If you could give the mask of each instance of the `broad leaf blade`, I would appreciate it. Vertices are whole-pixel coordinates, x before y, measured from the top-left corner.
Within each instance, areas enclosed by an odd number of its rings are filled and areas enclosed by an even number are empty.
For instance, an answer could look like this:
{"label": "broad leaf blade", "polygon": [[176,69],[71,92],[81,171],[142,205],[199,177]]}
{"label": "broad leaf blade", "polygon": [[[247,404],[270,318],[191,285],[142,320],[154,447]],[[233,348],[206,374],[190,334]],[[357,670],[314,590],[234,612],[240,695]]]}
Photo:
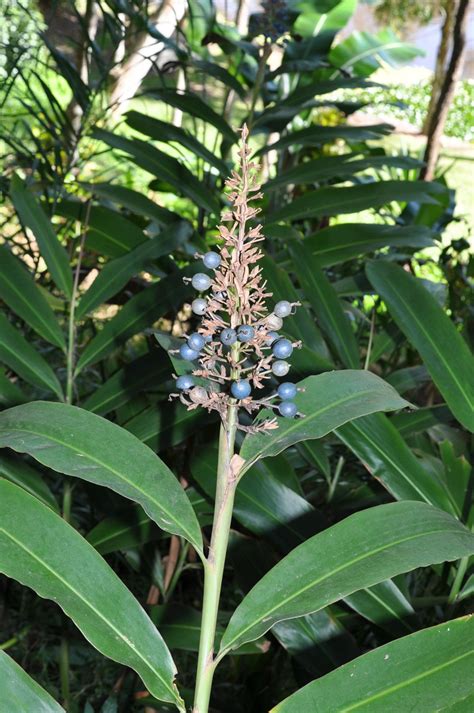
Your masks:
{"label": "broad leaf blade", "polygon": [[26,452],[43,464],[57,471],[107,487],[141,505],[147,513],[162,529],[185,537],[200,551],[202,535],[191,505],[176,478],[162,461],[148,448],[127,431],[101,417],[70,405],[47,402],[33,402],[1,412],[0,417],[0,446],[9,447],[20,452]]}
{"label": "broad leaf blade", "polygon": [[0,296],[9,307],[41,336],[49,342],[64,349],[66,348],[65,338],[54,313],[42,293],[38,288],[33,278],[21,261],[10,252],[5,246],[0,246]]}
{"label": "broad leaf blade", "polygon": [[271,713],[340,713],[357,710],[379,713],[414,710],[418,713],[453,710],[466,713],[471,709],[474,681],[472,670],[474,663],[474,617],[465,617],[427,629],[389,643],[376,649],[309,684],[289,697],[272,709]]}
{"label": "broad leaf blade", "polygon": [[453,324],[434,298],[418,280],[393,263],[379,261],[370,263],[367,267],[367,274],[378,293],[387,304],[389,310],[395,321],[421,355],[433,379],[456,418],[467,428],[474,432],[474,360],[465,342]]}
{"label": "broad leaf blade", "polygon": [[29,711],[36,713],[64,713],[64,709],[40,686],[5,652],[0,651],[0,674],[1,704],[5,712],[12,713],[25,713]]}
{"label": "broad leaf blade", "polygon": [[414,502],[399,502],[375,507],[356,513],[298,546],[263,577],[245,598],[232,616],[220,647],[224,653],[262,635],[277,622],[315,612],[353,592],[366,588],[406,571],[467,556],[474,552],[474,535],[451,516],[426,504]]}
{"label": "broad leaf blade", "polygon": [[296,396],[295,401],[304,417],[292,420],[278,418],[278,428],[269,433],[251,434],[244,439],[240,455],[248,462],[246,467],[260,459],[276,455],[295,443],[309,439],[320,438],[344,423],[373,412],[397,410],[411,405],[401,398],[393,388],[371,372],[360,370],[341,370],[309,377],[298,384],[299,389],[305,389]]}
{"label": "broad leaf blade", "polygon": [[72,275],[67,254],[64,248],[59,242],[50,222],[39,203],[20,178],[16,174],[11,180],[11,198],[22,223],[32,231],[38,243],[40,250],[55,283],[69,298],[72,294]]}
{"label": "broad leaf blade", "polygon": [[27,382],[53,392],[61,399],[63,398],[62,388],[54,372],[46,361],[31,345],[10,323],[4,314],[0,314],[0,360],[8,366],[23,379]]}
{"label": "broad leaf blade", "polygon": [[137,671],[150,691],[161,700],[176,702],[179,698],[173,682],[176,671],[172,658],[161,637],[137,601],[98,553],[69,524],[22,489],[6,481],[0,481],[0,570],[6,575],[33,589],[42,597],[55,600],[76,624],[85,636],[101,653]]}

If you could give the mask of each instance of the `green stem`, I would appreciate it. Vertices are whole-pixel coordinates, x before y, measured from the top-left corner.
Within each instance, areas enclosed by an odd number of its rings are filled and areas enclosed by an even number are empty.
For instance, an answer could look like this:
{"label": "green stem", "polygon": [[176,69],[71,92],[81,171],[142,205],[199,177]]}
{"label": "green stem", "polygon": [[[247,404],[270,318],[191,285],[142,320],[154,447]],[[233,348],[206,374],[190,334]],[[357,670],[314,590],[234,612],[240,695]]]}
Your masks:
{"label": "green stem", "polygon": [[255,110],[262,84],[264,80],[267,61],[271,54],[272,48],[272,44],[268,42],[264,45],[261,58],[260,59],[254,84],[251,100],[251,105],[249,115],[246,123],[250,131],[253,124]]}
{"label": "green stem", "polygon": [[204,584],[203,607],[194,705],[193,713],[208,713],[213,677],[216,664],[214,657],[214,645],[220,596],[229,536],[237,480],[232,468],[231,461],[234,454],[234,447],[237,424],[237,406],[230,405],[226,422],[221,426],[219,442],[219,451],[214,518],[209,554],[204,566],[205,579]]}
{"label": "green stem", "polygon": [[469,560],[469,557],[463,557],[459,562],[455,578],[450,591],[448,599],[449,604],[454,604],[461,588],[462,583],[466,572]]}
{"label": "green stem", "polygon": [[59,660],[60,677],[62,701],[63,707],[68,711],[70,707],[70,695],[69,672],[69,648],[67,639],[63,636],[61,640]]}

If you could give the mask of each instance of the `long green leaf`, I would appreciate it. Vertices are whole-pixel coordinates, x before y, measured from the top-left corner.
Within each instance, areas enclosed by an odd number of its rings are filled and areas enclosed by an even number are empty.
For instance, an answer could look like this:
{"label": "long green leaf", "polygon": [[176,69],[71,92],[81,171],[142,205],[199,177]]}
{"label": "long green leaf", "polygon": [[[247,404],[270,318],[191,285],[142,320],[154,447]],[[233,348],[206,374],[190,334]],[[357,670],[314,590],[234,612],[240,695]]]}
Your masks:
{"label": "long green leaf", "polygon": [[81,318],[86,313],[92,310],[120,291],[131,277],[143,270],[155,259],[164,255],[172,253],[190,233],[180,233],[172,228],[165,233],[143,243],[138,246],[128,254],[111,261],[105,265],[96,279],[81,299],[77,308],[77,317]]}
{"label": "long green leaf", "polygon": [[342,713],[359,710],[375,713],[401,712],[411,710],[417,713],[432,713],[436,711],[455,711],[459,713],[468,713],[472,708],[474,685],[472,670],[474,663],[474,617],[466,617],[444,623],[391,642],[362,656],[304,687],[273,708],[271,713]]}
{"label": "long green leaf", "polygon": [[367,267],[367,274],[374,287],[385,302],[394,320],[423,358],[425,364],[433,379],[456,418],[467,428],[474,432],[474,360],[465,342],[449,318],[433,297],[418,280],[392,262],[371,262]]}
{"label": "long green leaf", "polygon": [[414,502],[402,502],[378,506],[356,513],[298,546],[259,581],[234,612],[221,643],[222,652],[226,652],[265,633],[277,622],[314,612],[354,592],[415,568],[457,559],[474,553],[474,535],[451,516],[426,504]]}
{"label": "long green leaf", "polygon": [[57,471],[109,488],[141,505],[146,512],[163,530],[186,537],[199,551],[201,547],[201,535],[199,526],[191,506],[180,484],[168,468],[154,453],[131,434],[117,425],[101,417],[70,405],[47,402],[33,402],[1,412],[0,417],[0,446],[27,453],[43,464]]}
{"label": "long green leaf", "polygon": [[159,205],[143,194],[126,187],[112,184],[103,182],[105,183],[83,183],[82,185],[93,194],[126,208],[130,211],[138,215],[143,216],[156,221],[159,225],[168,226],[178,222],[184,222],[179,215]]}
{"label": "long green leaf", "polygon": [[99,554],[69,524],[22,489],[6,481],[0,481],[0,571],[34,590],[42,597],[55,600],[79,628],[87,639],[103,654],[135,670],[142,678],[149,691],[159,699],[177,703],[179,696],[173,682],[176,671],[172,658],[160,635],[137,601]]}
{"label": "long green leaf", "polygon": [[68,255],[58,239],[49,220],[41,207],[19,176],[14,175],[11,182],[11,198],[22,223],[32,231],[38,243],[40,250],[55,283],[69,298],[72,294],[72,273],[70,268]]}
{"label": "long green leaf", "polygon": [[29,400],[26,394],[24,394],[17,384],[12,381],[6,374],[4,368],[0,366],[0,407],[5,408],[23,403]]}
{"label": "long green leaf", "polygon": [[376,34],[365,32],[355,31],[331,49],[328,56],[331,65],[345,71],[351,70],[355,74],[362,77],[369,76],[381,66],[396,66],[401,63],[408,62],[424,52],[415,46],[403,42],[390,28],[384,28]]}
{"label": "long green leaf", "polygon": [[397,635],[402,635],[414,630],[410,622],[415,612],[410,603],[394,582],[390,579],[385,582],[381,582],[367,589],[360,590],[344,598],[344,602],[351,608],[365,618],[391,633]]}
{"label": "long green leaf", "polygon": [[32,276],[19,259],[14,256],[6,246],[0,246],[0,296],[8,306],[41,336],[51,343],[63,349],[66,348],[65,338],[54,313],[42,293],[38,288]]}
{"label": "long green leaf", "polygon": [[42,688],[5,652],[0,651],[0,673],[1,705],[6,713],[25,713],[29,711],[36,713],[64,713],[64,709]]}
{"label": "long green leaf", "polygon": [[59,398],[63,398],[62,388],[54,372],[46,361],[31,345],[10,323],[4,314],[0,314],[0,360],[8,366],[23,379],[27,382],[54,392]]}
{"label": "long green leaf", "polygon": [[319,265],[317,260],[307,248],[301,243],[290,244],[290,253],[299,280],[304,291],[304,295],[311,305],[318,320],[328,339],[334,346],[340,359],[346,367],[357,369],[360,365],[359,351],[354,332],[337,295],[328,279]]}
{"label": "long green leaf", "polygon": [[388,124],[378,124],[380,125],[362,126],[351,126],[347,125],[331,126],[315,125],[305,129],[289,133],[274,143],[266,145],[255,154],[260,155],[271,150],[281,150],[290,146],[316,146],[339,139],[344,139],[357,142],[374,139],[380,139],[381,136],[389,134],[393,127]]}
{"label": "long green leaf", "polygon": [[117,515],[106,518],[98,523],[87,535],[86,539],[99,553],[103,555],[120,550],[126,550],[139,547],[145,543],[160,537],[160,531],[139,505],[133,505]]}
{"label": "long green leaf", "polygon": [[356,455],[375,478],[380,481],[394,497],[400,500],[419,500],[437,506],[457,516],[461,515],[442,483],[431,476],[425,471],[396,428],[384,414],[372,414],[343,425],[336,430],[336,434]]}
{"label": "long green leaf", "polygon": [[305,416],[292,420],[278,418],[278,428],[268,433],[250,434],[244,439],[240,454],[247,461],[246,468],[259,459],[276,455],[295,443],[309,439],[320,438],[344,423],[376,411],[397,410],[409,406],[408,402],[401,398],[392,387],[371,372],[355,370],[342,370],[311,376],[299,383],[298,387],[303,390],[296,396],[295,401],[299,409]]}
{"label": "long green leaf", "polygon": [[429,247],[434,244],[432,231],[423,226],[399,226],[356,223],[345,223],[326,228],[305,238],[304,243],[317,259],[321,267],[332,266],[366,253],[389,246],[396,247],[411,247],[418,248]]}
{"label": "long green leaf", "polygon": [[124,151],[130,155],[136,164],[153,175],[166,181],[178,191],[189,198],[198,205],[207,210],[215,213],[219,212],[219,204],[211,192],[181,163],[167,154],[159,150],[150,143],[137,139],[129,139],[101,129],[95,129],[94,137],[105,142],[112,147]]}
{"label": "long green leaf", "polygon": [[340,214],[347,214],[354,213],[371,208],[376,208],[392,201],[405,202],[414,200],[424,203],[436,203],[434,195],[444,193],[445,188],[437,183],[429,183],[422,181],[387,180],[373,183],[344,187],[325,187],[314,191],[310,191],[295,199],[289,204],[271,214],[271,221],[295,220]]}
{"label": "long green leaf", "polygon": [[53,510],[59,512],[58,504],[54,496],[44,481],[41,474],[34,468],[29,465],[24,459],[6,451],[0,451],[0,476],[10,481],[23,488]]}

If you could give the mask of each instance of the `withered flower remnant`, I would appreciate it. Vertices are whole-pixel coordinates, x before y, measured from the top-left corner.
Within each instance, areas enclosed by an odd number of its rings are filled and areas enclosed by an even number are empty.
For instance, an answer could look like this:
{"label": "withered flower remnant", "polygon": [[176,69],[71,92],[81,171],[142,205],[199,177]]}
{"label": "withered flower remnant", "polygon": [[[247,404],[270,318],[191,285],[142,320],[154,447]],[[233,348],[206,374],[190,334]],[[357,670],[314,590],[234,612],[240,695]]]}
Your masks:
{"label": "withered flower remnant", "polygon": [[[213,278],[204,273],[197,273],[191,278],[183,278],[201,293],[192,303],[192,311],[202,318],[200,326],[189,336],[179,350],[180,356],[185,359],[198,362],[191,376],[180,376],[175,382],[180,394],[172,394],[170,398],[177,397],[191,410],[199,406],[218,411],[224,422],[230,405],[241,407],[252,415],[263,407],[276,410],[280,415],[291,418],[298,415],[296,404],[287,396],[296,394],[296,386],[275,392],[267,396],[258,396],[269,380],[286,375],[290,367],[286,359],[291,355],[293,348],[301,346],[300,342],[292,342],[276,332],[283,327],[283,318],[292,314],[298,302],[281,301],[276,304],[273,312],[269,313],[266,302],[273,296],[268,292],[258,262],[264,256],[258,245],[264,238],[261,225],[254,225],[254,219],[261,210],[250,203],[262,197],[257,177],[257,165],[249,160],[248,129],[243,126],[239,167],[225,183],[229,190],[230,207],[222,214],[223,225],[218,226],[222,244],[219,252],[212,251],[200,256],[206,269],[213,270]],[[277,419],[272,418],[258,421],[249,427],[240,423],[238,427],[250,433],[277,428]],[[276,398],[283,398],[279,405],[272,403]],[[210,288],[210,295],[204,294]]]}

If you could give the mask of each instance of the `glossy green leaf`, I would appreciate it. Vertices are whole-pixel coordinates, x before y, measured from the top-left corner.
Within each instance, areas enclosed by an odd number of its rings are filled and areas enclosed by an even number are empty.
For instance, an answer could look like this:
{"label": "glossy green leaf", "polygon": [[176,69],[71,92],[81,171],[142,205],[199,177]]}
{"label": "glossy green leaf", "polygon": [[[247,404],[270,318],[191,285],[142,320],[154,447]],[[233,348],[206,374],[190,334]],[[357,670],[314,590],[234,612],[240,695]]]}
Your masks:
{"label": "glossy green leaf", "polygon": [[5,652],[0,651],[0,673],[1,705],[6,713],[24,713],[28,711],[36,713],[64,713],[64,709],[40,686]]}
{"label": "glossy green leaf", "polygon": [[393,581],[390,579],[367,589],[360,590],[344,598],[344,602],[352,609],[368,620],[395,635],[402,635],[413,631],[413,626],[410,622],[415,612],[408,600]]}
{"label": "glossy green leaf", "polygon": [[59,506],[54,496],[44,481],[40,473],[23,459],[8,451],[4,450],[0,452],[0,476],[10,481],[23,488],[53,510],[59,513]]}
{"label": "glossy green leaf", "polygon": [[336,156],[326,156],[302,163],[284,172],[278,174],[263,186],[264,192],[277,188],[278,186],[292,184],[298,185],[319,182],[337,178],[339,182],[366,170],[387,167],[395,167],[409,169],[422,167],[422,162],[407,156],[371,155],[366,158],[357,158],[361,155],[353,152]]}
{"label": "glossy green leaf", "polygon": [[309,684],[289,697],[272,709],[271,713],[340,713],[359,710],[381,713],[412,710],[418,713],[430,713],[440,710],[467,713],[471,708],[468,699],[472,700],[474,685],[472,670],[474,663],[474,617],[465,617],[435,626],[389,643],[376,649]]}
{"label": "glossy green leaf", "polygon": [[16,329],[12,326],[4,314],[0,313],[0,360],[27,382],[53,392],[61,399],[63,398],[61,385],[53,371],[47,362]]}
{"label": "glossy green leaf", "polygon": [[126,550],[136,548],[160,536],[160,532],[152,521],[141,507],[134,505],[121,513],[104,519],[88,533],[86,539],[99,553],[103,555],[120,550]]}
{"label": "glossy green leaf", "polygon": [[132,433],[141,441],[157,452],[181,443],[194,433],[217,419],[215,413],[210,414],[201,410],[188,411],[184,406],[176,402],[168,403],[159,402],[149,407],[128,421],[124,423],[124,427]]}
{"label": "glossy green leaf", "polygon": [[172,658],[160,635],[137,601],[113,571],[91,545],[65,521],[22,489],[6,481],[0,481],[0,572],[35,590],[41,597],[55,600],[92,644],[103,654],[135,670],[142,678],[149,691],[161,700],[177,702],[179,697],[173,682],[176,671]]}
{"label": "glossy green leaf", "polygon": [[425,365],[454,415],[467,428],[474,432],[474,382],[472,376],[474,372],[474,359],[470,353],[467,345],[449,318],[433,297],[418,280],[410,275],[400,267],[392,263],[379,261],[370,263],[367,267],[367,274],[374,287],[385,302],[394,320],[423,358]]}
{"label": "glossy green leaf", "polygon": [[401,40],[391,29],[385,28],[374,34],[362,31],[355,31],[331,49],[328,56],[330,64],[344,71],[352,70],[354,74],[363,77],[367,77],[381,67],[394,66],[407,62],[418,56],[424,54],[422,50]]}
{"label": "glossy green leaf", "polygon": [[170,363],[159,350],[154,350],[120,369],[89,396],[82,404],[83,408],[103,416],[124,405],[134,396],[141,392],[154,390],[170,379]]}
{"label": "glossy green leaf", "polygon": [[418,248],[429,247],[433,245],[433,232],[423,226],[396,226],[380,224],[344,223],[326,228],[306,237],[304,241],[305,246],[313,253],[322,267],[332,266],[378,249],[388,247],[409,247]]}
{"label": "glossy green leaf", "polygon": [[156,221],[159,225],[168,226],[178,222],[179,223],[184,222],[179,215],[159,205],[143,194],[123,186],[106,183],[86,183],[82,184],[92,195],[96,195],[107,200],[124,207],[133,213]]}
{"label": "glossy green leaf", "polygon": [[8,250],[7,246],[0,246],[0,297],[9,307],[41,336],[49,342],[64,349],[66,345],[64,335],[57,321],[55,314],[23,263]]}
{"label": "glossy green leaf", "polygon": [[211,212],[219,212],[219,205],[211,191],[182,164],[174,158],[158,149],[150,143],[137,139],[129,139],[101,129],[97,129],[93,132],[95,138],[103,141],[112,147],[127,152],[136,164],[153,175],[167,182],[176,190],[189,198],[198,205]]}
{"label": "glossy green leaf", "polygon": [[386,180],[373,183],[356,185],[347,187],[324,187],[313,191],[309,191],[270,215],[272,221],[287,221],[305,219],[321,216],[356,213],[371,208],[376,208],[394,201],[403,202],[416,201],[423,203],[436,203],[436,194],[444,193],[446,189],[438,183],[430,183],[423,181]]}
{"label": "glossy green leaf", "polygon": [[47,265],[53,279],[57,286],[63,291],[66,296],[71,297],[72,293],[72,274],[67,253],[63,246],[59,242],[52,225],[40,205],[21,179],[16,174],[11,180],[11,197],[16,210],[22,223],[32,231],[38,243],[42,255]]}
{"label": "glossy green leaf", "polygon": [[174,107],[189,115],[200,119],[213,126],[229,141],[233,144],[236,140],[237,136],[222,116],[213,110],[198,94],[191,92],[182,93],[170,88],[154,88],[147,94],[163,101],[166,105]]}
{"label": "glossy green leaf", "polygon": [[162,256],[171,254],[188,235],[189,231],[179,233],[176,228],[172,228],[162,234],[141,244],[127,254],[108,262],[102,269],[99,275],[81,299],[77,308],[76,315],[80,318],[119,292],[127,283],[130,278],[142,271],[154,260]]}
{"label": "glossy green leaf", "polygon": [[0,407],[5,408],[23,403],[29,399],[27,397],[15,382],[8,378],[5,372],[5,369],[0,366]]}
{"label": "glossy green leaf", "polygon": [[340,370],[309,377],[298,384],[299,389],[305,389],[296,395],[295,402],[304,417],[295,419],[278,418],[278,428],[268,433],[250,434],[244,439],[240,454],[247,461],[246,468],[259,459],[276,455],[295,443],[309,439],[320,438],[345,423],[373,412],[395,410],[407,407],[408,403],[398,395],[396,391],[373,373],[361,370]]}
{"label": "glossy green leaf", "polygon": [[315,612],[348,595],[415,568],[457,559],[474,552],[474,535],[450,515],[429,505],[415,502],[400,502],[370,508],[352,515],[297,547],[264,576],[239,605],[229,623],[221,644],[222,652],[226,652],[265,633],[277,622]]}
{"label": "glossy green leaf", "polygon": [[155,140],[166,143],[173,141],[178,143],[185,147],[212,166],[217,169],[224,178],[229,174],[229,169],[225,162],[218,158],[193,136],[185,130],[174,125],[140,113],[135,111],[130,111],[127,115],[127,124],[141,133],[146,135]]}
{"label": "glossy green leaf", "polygon": [[450,422],[452,419],[451,411],[447,408],[445,404],[438,404],[430,408],[421,408],[414,412],[410,413],[400,413],[393,416],[390,420],[403,438],[408,438],[413,435],[419,433],[444,422]]}
{"label": "glossy green leaf", "polygon": [[292,146],[316,146],[339,139],[343,139],[356,142],[370,140],[380,140],[381,136],[387,135],[392,132],[393,127],[388,124],[382,124],[367,126],[352,126],[344,124],[335,126],[314,125],[310,127],[289,133],[274,143],[266,145],[255,154],[258,155],[265,153],[271,150],[280,150]]}
{"label": "glossy green leaf", "polygon": [[245,89],[235,76],[222,66],[214,62],[198,59],[194,55],[190,60],[190,66],[194,69],[201,72],[206,76],[210,76],[223,83],[227,87],[235,91],[241,99],[245,100],[246,96],[246,91]]}
{"label": "glossy green leaf", "polygon": [[0,412],[0,446],[9,447],[20,452],[25,452],[43,464],[57,471],[107,487],[141,505],[147,513],[162,529],[182,536],[189,540],[197,549],[201,549],[201,535],[199,526],[191,506],[180,484],[165,464],[149,449],[128,432],[117,425],[85,410],[70,405],[47,402],[33,402]]}
{"label": "glossy green leaf", "polygon": [[290,253],[298,279],[304,291],[304,295],[311,305],[316,316],[329,341],[333,344],[336,351],[343,364],[349,368],[357,369],[360,365],[359,351],[354,332],[347,316],[344,311],[340,301],[331,284],[313,255],[304,245],[296,243],[290,246]]}
{"label": "glossy green leaf", "polygon": [[373,414],[343,425],[336,430],[336,434],[357,456],[371,474],[384,485],[394,497],[400,500],[419,500],[436,506],[456,515],[460,514],[442,483],[429,475],[423,468],[412,451],[407,445],[395,427],[384,414]]}

